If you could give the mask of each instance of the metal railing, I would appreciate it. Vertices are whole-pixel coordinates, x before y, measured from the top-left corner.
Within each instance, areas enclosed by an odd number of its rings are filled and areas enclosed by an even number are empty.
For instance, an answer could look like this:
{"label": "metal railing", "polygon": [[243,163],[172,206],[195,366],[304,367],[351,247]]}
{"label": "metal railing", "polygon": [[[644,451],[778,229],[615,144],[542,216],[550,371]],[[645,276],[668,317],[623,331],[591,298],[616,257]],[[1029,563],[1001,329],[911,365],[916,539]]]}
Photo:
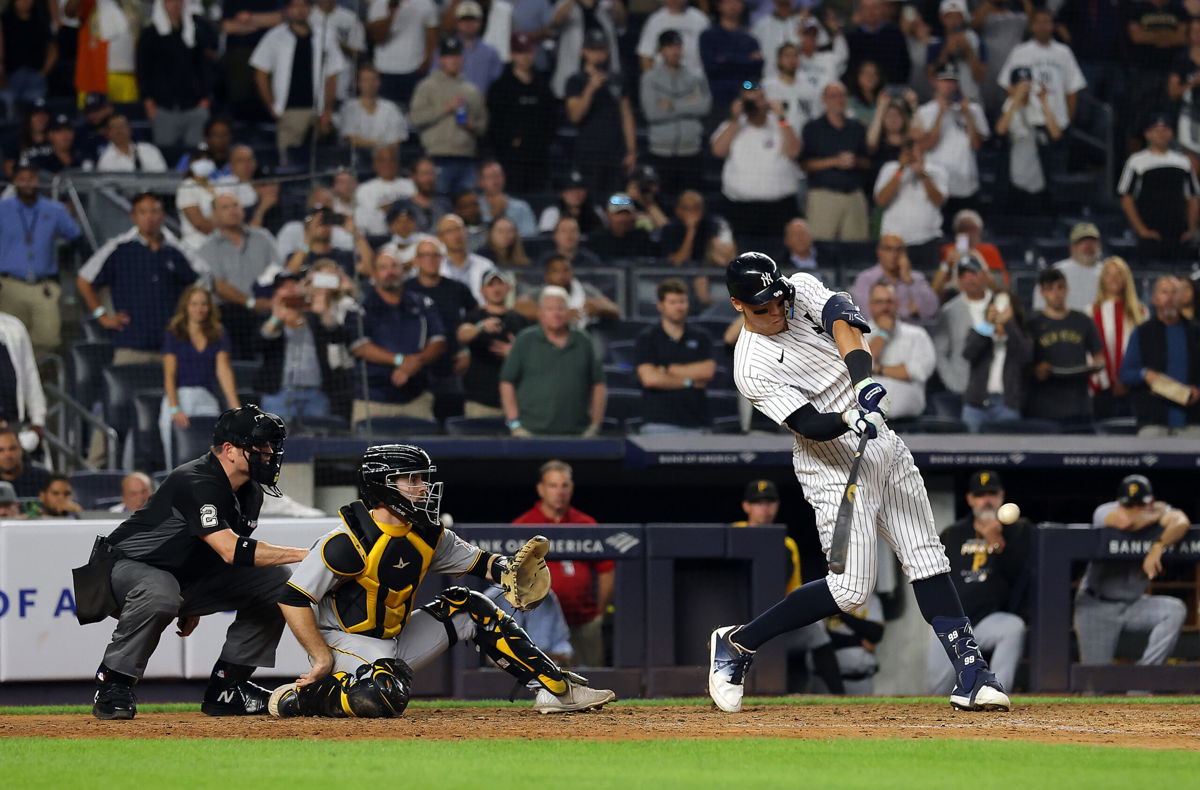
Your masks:
{"label": "metal railing", "polygon": [[59,434],[47,429],[44,437],[48,444],[62,456],[62,463],[54,465],[55,469],[66,469],[68,464],[77,469],[92,471],[97,469],[88,459],[84,443],[83,423],[104,434],[106,438],[106,461],[108,469],[118,469],[117,457],[120,441],[118,432],[55,384],[43,384],[46,394],[54,399],[54,404],[48,409],[47,424],[55,416],[61,425]]}

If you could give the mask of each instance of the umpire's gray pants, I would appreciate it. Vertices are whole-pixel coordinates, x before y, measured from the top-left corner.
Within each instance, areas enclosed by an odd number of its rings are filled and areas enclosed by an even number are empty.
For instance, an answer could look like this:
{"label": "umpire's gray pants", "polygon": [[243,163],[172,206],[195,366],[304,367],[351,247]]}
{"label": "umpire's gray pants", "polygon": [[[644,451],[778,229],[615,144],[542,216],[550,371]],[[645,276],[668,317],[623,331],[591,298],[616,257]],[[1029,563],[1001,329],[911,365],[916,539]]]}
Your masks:
{"label": "umpire's gray pants", "polygon": [[189,110],[172,110],[158,109],[151,123],[154,144],[159,147],[178,147],[195,148],[203,138],[203,128],[209,116],[209,110],[201,105]]}
{"label": "umpire's gray pants", "polygon": [[222,566],[212,573],[183,587],[171,573],[133,560],[121,559],[113,567],[112,582],[115,599],[123,602],[117,625],[104,655],[103,664],[118,672],[140,679],[163,631],[178,617],[201,616],[229,610],[237,610],[236,620],[229,626],[220,658],[230,663],[258,667],[274,666],[276,649],[285,624],[276,600],[291,574],[282,567],[255,568],[239,566]]}
{"label": "umpire's gray pants", "polygon": [[[345,672],[353,674],[358,667],[385,658],[402,660],[416,671],[427,665],[451,645],[445,625],[424,610],[419,609],[413,612],[400,634],[396,638],[383,639],[329,629],[322,630],[322,635],[333,652],[335,672]],[[475,624],[468,614],[460,613],[451,617],[450,622],[460,642],[470,639],[475,635]]]}
{"label": "umpire's gray pants", "polygon": [[[1007,691],[1011,692],[1015,675],[1023,650],[1026,625],[1022,618],[1014,614],[1003,612],[995,612],[986,616],[972,626],[976,641],[982,652],[989,655],[988,662],[989,668]],[[932,631],[927,662],[929,693],[935,695],[948,694],[952,691],[955,681],[954,666],[948,661],[943,644]]]}
{"label": "umpire's gray pants", "polygon": [[1149,631],[1149,641],[1137,664],[1144,665],[1162,664],[1172,653],[1187,613],[1185,604],[1176,597],[1145,595],[1130,603],[1104,601],[1084,593],[1076,597],[1074,621],[1082,664],[1110,664],[1114,658],[1120,633],[1125,629],[1142,632]]}

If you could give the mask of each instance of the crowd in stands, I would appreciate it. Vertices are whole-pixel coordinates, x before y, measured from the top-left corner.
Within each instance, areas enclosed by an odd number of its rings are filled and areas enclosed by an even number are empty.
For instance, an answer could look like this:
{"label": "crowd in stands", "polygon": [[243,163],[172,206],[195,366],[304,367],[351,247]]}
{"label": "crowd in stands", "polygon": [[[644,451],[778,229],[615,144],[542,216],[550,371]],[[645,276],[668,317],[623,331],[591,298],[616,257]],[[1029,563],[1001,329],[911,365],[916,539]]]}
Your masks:
{"label": "crowd in stands", "polygon": [[[130,379],[129,401],[97,412],[120,432],[118,467],[165,469],[220,410],[253,399],[285,417],[336,431],[472,432],[515,436],[770,430],[737,401],[729,368],[739,324],[724,294],[720,267],[740,250],[759,249],[852,295],[871,323],[876,372],[893,394],[895,426],[908,431],[1193,433],[1200,430],[1200,339],[1190,267],[1200,242],[1200,144],[1195,117],[1200,79],[1200,0],[1098,5],[1081,0],[793,3],[788,0],[376,0],[356,6],[328,0],[154,0],[15,0],[1,13],[4,193],[0,214],[0,416],[28,455],[44,452],[46,402],[36,365],[47,354],[99,353],[105,377]],[[131,212],[124,230],[90,221],[87,203],[59,203],[44,186],[88,172],[111,173]],[[97,430],[88,457],[98,467],[110,448]],[[143,193],[138,174],[154,174],[167,188]],[[87,401],[105,400],[99,371]]]}

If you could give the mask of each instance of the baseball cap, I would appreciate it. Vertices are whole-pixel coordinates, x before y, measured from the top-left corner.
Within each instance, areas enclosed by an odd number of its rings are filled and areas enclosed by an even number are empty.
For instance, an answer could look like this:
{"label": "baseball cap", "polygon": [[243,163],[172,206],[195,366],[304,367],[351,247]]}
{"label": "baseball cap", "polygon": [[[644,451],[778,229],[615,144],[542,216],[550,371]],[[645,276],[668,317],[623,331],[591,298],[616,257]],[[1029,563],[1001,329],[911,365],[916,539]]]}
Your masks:
{"label": "baseball cap", "polygon": [[1032,71],[1029,67],[1019,66],[1013,68],[1010,73],[1010,83],[1014,85],[1023,82],[1032,82]]}
{"label": "baseball cap", "polygon": [[1119,486],[1117,498],[1120,505],[1131,506],[1149,504],[1154,501],[1154,493],[1150,482],[1145,476],[1135,474],[1124,477]]}
{"label": "baseball cap", "polygon": [[660,184],[661,180],[656,170],[652,165],[646,164],[642,164],[637,167],[634,172],[633,177],[639,184]]}
{"label": "baseball cap", "polygon": [[272,281],[272,288],[277,288],[287,281],[299,281],[303,279],[303,275],[301,271],[282,270],[275,275]]}
{"label": "baseball cap", "polygon": [[72,129],[71,119],[66,115],[61,113],[53,117],[47,128],[48,131],[54,131],[62,129]]}
{"label": "baseball cap", "polygon": [[749,481],[745,489],[743,500],[749,502],[772,501],[779,501],[780,497],[776,484],[772,481],[763,479]]}
{"label": "baseball cap", "polygon": [[821,27],[817,20],[811,16],[805,18],[802,24],[801,31],[802,34],[806,34],[811,33],[815,34],[819,33]]}
{"label": "baseball cap", "polygon": [[472,18],[477,19],[481,19],[483,15],[482,6],[475,0],[462,0],[457,7],[455,11],[455,15],[456,19]]}
{"label": "baseball cap", "polygon": [[562,190],[577,188],[582,188],[586,187],[586,183],[580,171],[576,170],[571,170],[562,180],[560,188]]}
{"label": "baseball cap", "polygon": [[108,96],[104,93],[96,92],[92,92],[87,94],[84,100],[83,109],[84,112],[90,112],[94,110],[101,109],[109,104]]}
{"label": "baseball cap", "polygon": [[486,269],[481,279],[481,285],[487,285],[497,279],[501,280],[510,286],[514,284],[514,279],[512,275],[497,268],[493,268]]}
{"label": "baseball cap", "polygon": [[14,487],[11,482],[5,481],[0,481],[0,503],[5,504],[17,502],[19,500]]}
{"label": "baseball cap", "polygon": [[510,52],[525,53],[534,51],[535,47],[534,41],[527,33],[521,32],[516,32],[511,35],[510,40]]}
{"label": "baseball cap", "polygon": [[673,29],[669,29],[661,32],[659,35],[657,44],[659,49],[669,46],[682,44],[682,38],[679,32]]}
{"label": "baseball cap", "polygon": [[1165,126],[1169,128],[1173,128],[1172,118],[1170,114],[1165,112],[1154,112],[1147,116],[1142,128],[1149,129],[1159,125]]}
{"label": "baseball cap", "polygon": [[958,267],[960,274],[965,271],[978,273],[983,271],[983,267],[980,261],[974,255],[968,255],[960,259],[958,263]]}
{"label": "baseball cap", "polygon": [[939,16],[944,15],[948,13],[957,12],[965,16],[967,12],[965,4],[960,0],[942,0],[939,6]]}
{"label": "baseball cap", "polygon": [[607,37],[602,29],[598,28],[592,28],[586,31],[583,43],[583,49],[608,49],[609,45]]}
{"label": "baseball cap", "polygon": [[439,53],[442,56],[463,55],[463,46],[461,40],[454,36],[450,36],[443,39],[440,44]]}
{"label": "baseball cap", "polygon": [[609,213],[634,212],[636,208],[632,199],[628,194],[622,193],[615,193],[608,199],[607,209]]}
{"label": "baseball cap", "polygon": [[1003,483],[998,473],[992,470],[980,470],[972,474],[969,481],[968,488],[969,493],[976,495],[987,493],[997,493],[1004,489]]}
{"label": "baseball cap", "polygon": [[948,62],[938,68],[935,74],[935,79],[940,80],[953,80],[957,81],[961,78],[959,72],[955,64]]}
{"label": "baseball cap", "polygon": [[389,224],[401,215],[413,218],[417,215],[410,201],[406,200],[396,200],[390,207],[386,216],[386,222]]}
{"label": "baseball cap", "polygon": [[1070,233],[1070,243],[1073,244],[1081,240],[1088,238],[1100,239],[1101,235],[1099,229],[1094,223],[1088,222],[1080,222],[1073,226]]}

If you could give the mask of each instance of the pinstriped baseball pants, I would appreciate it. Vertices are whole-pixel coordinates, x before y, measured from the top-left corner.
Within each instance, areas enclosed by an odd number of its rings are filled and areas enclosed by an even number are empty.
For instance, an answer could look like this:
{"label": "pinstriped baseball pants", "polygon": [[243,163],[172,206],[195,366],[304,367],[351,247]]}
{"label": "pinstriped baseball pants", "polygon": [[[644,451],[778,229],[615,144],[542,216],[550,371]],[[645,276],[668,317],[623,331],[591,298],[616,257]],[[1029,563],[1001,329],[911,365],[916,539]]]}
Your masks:
{"label": "pinstriped baseball pants", "polygon": [[[897,434],[885,426],[877,438],[867,443],[858,479],[845,572],[840,575],[831,573],[826,577],[830,592],[842,611],[850,612],[866,603],[875,586],[877,570],[877,536],[882,537],[896,554],[907,577],[912,581],[928,578],[951,569],[936,530],[924,482],[909,450]],[[798,440],[793,453],[794,471],[815,514],[822,550],[828,555],[837,513],[852,463],[858,439],[851,431],[839,438],[826,442]]]}

